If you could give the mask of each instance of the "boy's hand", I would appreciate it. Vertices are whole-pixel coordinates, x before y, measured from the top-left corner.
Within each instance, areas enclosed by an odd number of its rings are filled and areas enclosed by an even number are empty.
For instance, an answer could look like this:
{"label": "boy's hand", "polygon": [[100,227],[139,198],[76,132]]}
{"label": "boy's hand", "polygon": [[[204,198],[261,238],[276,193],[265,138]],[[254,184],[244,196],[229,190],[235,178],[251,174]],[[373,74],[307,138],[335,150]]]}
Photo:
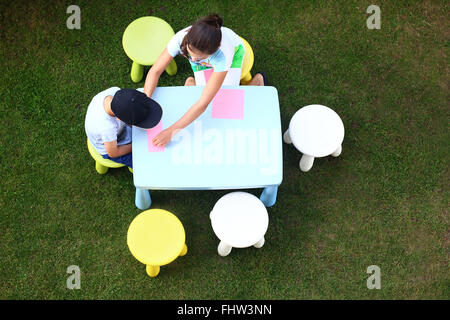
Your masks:
{"label": "boy's hand", "polygon": [[153,145],[159,147],[163,147],[168,143],[169,143],[172,138],[173,134],[173,133],[172,129],[168,128],[159,133],[156,137],[154,137],[152,141]]}

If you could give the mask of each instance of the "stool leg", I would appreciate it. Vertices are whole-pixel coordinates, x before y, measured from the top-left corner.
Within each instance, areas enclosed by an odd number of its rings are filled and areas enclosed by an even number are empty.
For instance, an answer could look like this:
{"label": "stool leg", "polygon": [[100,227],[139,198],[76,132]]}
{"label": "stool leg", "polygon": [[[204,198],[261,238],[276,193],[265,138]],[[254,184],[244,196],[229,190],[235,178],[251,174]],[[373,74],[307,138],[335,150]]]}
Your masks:
{"label": "stool leg", "polygon": [[145,210],[151,207],[151,199],[149,191],[145,189],[137,188],[136,189],[135,204],[137,208],[142,209],[140,210]]}
{"label": "stool leg", "polygon": [[231,252],[232,248],[232,247],[222,241],[221,241],[218,246],[218,253],[219,255],[224,257],[228,255]]}
{"label": "stool leg", "polygon": [[278,186],[268,186],[264,188],[262,193],[260,197],[260,199],[266,207],[270,207],[274,205],[276,203]]}
{"label": "stool leg", "polygon": [[291,144],[292,142],[289,132],[289,129],[284,133],[283,138],[284,142],[288,144]]}
{"label": "stool leg", "polygon": [[183,247],[183,248],[180,254],[179,255],[179,256],[183,256],[186,255],[187,251],[187,247],[185,243]]}
{"label": "stool leg", "polygon": [[314,162],[314,157],[304,154],[301,159],[299,165],[300,169],[304,172],[305,172],[309,171],[312,167]]}
{"label": "stool leg", "polygon": [[131,71],[131,77],[132,81],[136,83],[142,80],[143,75],[144,67],[138,63],[134,61],[133,60]]}
{"label": "stool leg", "polygon": [[172,59],[168,66],[165,70],[168,74],[172,76],[176,74],[177,72],[177,66],[174,60]]}
{"label": "stool leg", "polygon": [[342,146],[340,145],[336,151],[335,151],[331,154],[333,157],[337,157],[341,154],[342,150]]}
{"label": "stool leg", "polygon": [[146,273],[151,277],[155,277],[159,274],[160,270],[160,266],[158,266],[146,265]]}
{"label": "stool leg", "polygon": [[264,237],[263,237],[255,244],[254,245],[255,248],[260,248],[264,245],[265,241]]}
{"label": "stool leg", "polygon": [[96,171],[100,174],[106,174],[108,170],[108,167],[106,167],[102,165],[98,162],[96,162]]}
{"label": "stool leg", "polygon": [[243,85],[245,85],[251,81],[252,77],[250,72],[248,73],[241,79],[240,83]]}

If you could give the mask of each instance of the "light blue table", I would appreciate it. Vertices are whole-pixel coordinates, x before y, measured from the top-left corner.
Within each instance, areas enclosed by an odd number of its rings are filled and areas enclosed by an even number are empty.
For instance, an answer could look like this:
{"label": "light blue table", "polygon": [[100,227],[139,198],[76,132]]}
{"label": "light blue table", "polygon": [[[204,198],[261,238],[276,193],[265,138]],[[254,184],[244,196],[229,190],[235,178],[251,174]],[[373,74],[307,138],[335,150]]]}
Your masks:
{"label": "light blue table", "polygon": [[[203,114],[187,127],[176,134],[162,152],[148,152],[147,130],[136,127],[132,127],[133,168],[134,184],[136,188],[135,205],[142,210],[148,209],[151,204],[150,190],[199,190],[264,188],[260,198],[267,207],[275,205],[278,187],[282,181],[282,137],[279,104],[277,91],[274,87],[264,86],[224,86],[223,89],[237,89],[244,90],[244,119],[217,119],[212,117],[212,102]],[[176,122],[200,97],[203,87],[199,86],[186,86],[182,87],[157,87],[152,96],[163,108],[162,124],[164,129]]]}

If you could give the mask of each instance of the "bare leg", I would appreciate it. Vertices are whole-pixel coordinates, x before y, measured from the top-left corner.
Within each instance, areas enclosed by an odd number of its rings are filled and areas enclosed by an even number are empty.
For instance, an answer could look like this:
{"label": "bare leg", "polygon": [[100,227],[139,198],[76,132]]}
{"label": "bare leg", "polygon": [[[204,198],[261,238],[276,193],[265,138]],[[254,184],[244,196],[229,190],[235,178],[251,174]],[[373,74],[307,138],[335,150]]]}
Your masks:
{"label": "bare leg", "polygon": [[258,73],[251,79],[252,80],[245,85],[259,86],[263,86],[264,84],[264,80],[263,76],[259,73]]}
{"label": "bare leg", "polygon": [[184,86],[195,86],[196,84],[195,79],[192,77],[188,77],[185,82]]}

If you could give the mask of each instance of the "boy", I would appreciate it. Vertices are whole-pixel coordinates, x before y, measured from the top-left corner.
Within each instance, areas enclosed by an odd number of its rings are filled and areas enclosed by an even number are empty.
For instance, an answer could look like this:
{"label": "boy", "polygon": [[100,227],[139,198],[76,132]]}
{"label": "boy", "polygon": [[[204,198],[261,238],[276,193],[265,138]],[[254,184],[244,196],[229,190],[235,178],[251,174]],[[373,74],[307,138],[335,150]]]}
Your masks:
{"label": "boy", "polygon": [[85,131],[90,142],[99,153],[105,158],[132,168],[131,124],[132,125],[148,129],[154,127],[160,122],[162,115],[162,110],[159,104],[141,92],[133,89],[121,89],[117,87],[112,87],[97,94],[92,100],[88,107],[85,120]]}

